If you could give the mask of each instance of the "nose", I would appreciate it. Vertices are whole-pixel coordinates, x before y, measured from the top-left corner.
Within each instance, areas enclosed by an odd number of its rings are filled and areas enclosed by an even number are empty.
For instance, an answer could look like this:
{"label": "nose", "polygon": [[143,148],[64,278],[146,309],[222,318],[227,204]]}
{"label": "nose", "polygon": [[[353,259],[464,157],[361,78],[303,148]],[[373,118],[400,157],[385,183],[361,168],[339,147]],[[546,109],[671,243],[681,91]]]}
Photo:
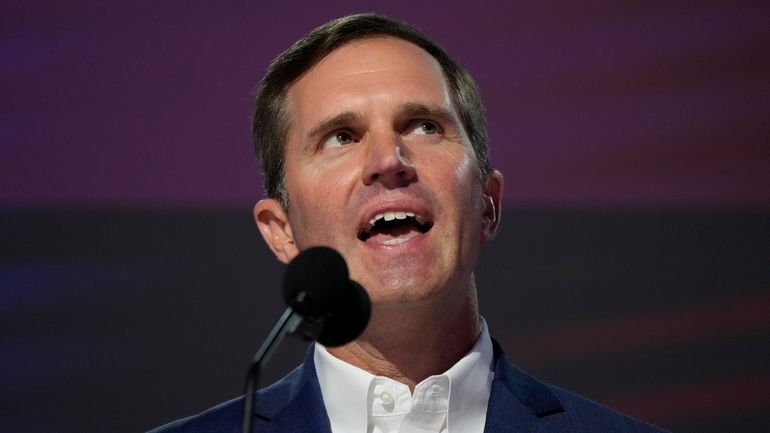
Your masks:
{"label": "nose", "polygon": [[388,134],[379,138],[372,137],[368,147],[364,169],[362,174],[364,184],[371,185],[378,182],[389,189],[403,187],[416,180],[416,172],[415,167],[409,159],[408,151],[402,143],[398,134]]}

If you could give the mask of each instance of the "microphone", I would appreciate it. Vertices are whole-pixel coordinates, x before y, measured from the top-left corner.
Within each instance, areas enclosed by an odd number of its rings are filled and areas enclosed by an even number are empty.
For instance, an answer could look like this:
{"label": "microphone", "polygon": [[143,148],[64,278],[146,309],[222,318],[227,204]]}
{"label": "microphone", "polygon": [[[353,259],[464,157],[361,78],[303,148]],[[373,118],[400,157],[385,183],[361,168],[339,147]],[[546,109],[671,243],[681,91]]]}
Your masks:
{"label": "microphone", "polygon": [[284,300],[293,311],[304,318],[295,333],[330,347],[343,345],[358,337],[367,325],[371,312],[371,306],[369,298],[362,286],[349,278],[348,268],[344,259],[338,252],[330,248],[321,246],[310,248],[302,252],[288,265],[284,276],[283,287]]}
{"label": "microphone", "polygon": [[247,373],[244,400],[244,407],[242,433],[251,433],[252,415],[256,387],[262,364],[266,363],[272,353],[286,334],[298,335],[306,339],[311,339],[330,347],[343,345],[358,337],[366,327],[371,314],[371,302],[365,290],[361,285],[350,279],[346,262],[338,252],[328,247],[313,247],[303,251],[290,262],[284,274],[283,289],[284,300],[289,305],[252,360]]}

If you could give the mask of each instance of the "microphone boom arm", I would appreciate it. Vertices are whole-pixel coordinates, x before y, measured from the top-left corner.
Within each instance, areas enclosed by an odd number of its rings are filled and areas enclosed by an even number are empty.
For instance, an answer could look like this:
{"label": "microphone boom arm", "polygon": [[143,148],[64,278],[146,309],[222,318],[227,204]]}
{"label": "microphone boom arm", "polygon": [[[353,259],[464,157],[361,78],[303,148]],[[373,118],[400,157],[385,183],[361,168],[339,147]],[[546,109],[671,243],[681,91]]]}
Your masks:
{"label": "microphone boom arm", "polygon": [[242,433],[251,433],[252,417],[252,411],[254,406],[256,386],[263,363],[266,363],[276,348],[287,334],[293,333],[303,321],[303,318],[290,307],[288,307],[273,328],[267,338],[253,358],[250,364],[247,375],[244,399],[244,410],[242,428]]}

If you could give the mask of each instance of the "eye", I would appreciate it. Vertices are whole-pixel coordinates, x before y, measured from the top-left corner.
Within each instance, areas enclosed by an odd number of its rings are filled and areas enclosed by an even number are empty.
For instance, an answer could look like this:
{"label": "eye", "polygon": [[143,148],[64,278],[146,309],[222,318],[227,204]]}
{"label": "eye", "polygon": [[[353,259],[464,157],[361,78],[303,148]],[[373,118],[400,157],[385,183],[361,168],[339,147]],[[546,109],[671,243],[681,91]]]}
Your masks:
{"label": "eye", "polygon": [[351,132],[346,130],[342,130],[330,134],[322,144],[322,147],[334,147],[345,146],[355,142],[356,140]]}
{"label": "eye", "polygon": [[423,143],[438,143],[444,138],[444,131],[440,123],[430,120],[419,119],[412,121],[406,129],[403,134],[405,140]]}
{"label": "eye", "polygon": [[434,122],[430,121],[418,121],[414,130],[415,132],[427,135],[431,135],[439,133],[440,129],[438,125]]}

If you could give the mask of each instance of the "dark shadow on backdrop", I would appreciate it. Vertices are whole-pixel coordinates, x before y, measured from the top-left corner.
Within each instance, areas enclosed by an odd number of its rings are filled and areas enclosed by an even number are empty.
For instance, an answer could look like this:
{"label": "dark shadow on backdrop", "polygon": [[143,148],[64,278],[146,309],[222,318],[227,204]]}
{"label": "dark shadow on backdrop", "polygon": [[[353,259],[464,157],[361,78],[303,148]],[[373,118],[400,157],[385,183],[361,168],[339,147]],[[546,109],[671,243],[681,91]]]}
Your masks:
{"label": "dark shadow on backdrop", "polygon": [[[2,297],[0,304],[3,355],[0,359],[0,430],[18,432],[135,432],[197,412],[240,393],[246,364],[283,308],[278,291],[283,268],[263,246],[248,211],[120,210],[69,211],[5,209],[0,214]],[[477,274],[482,312],[513,360],[540,377],[679,432],[763,432],[770,421],[770,354],[765,343],[770,335],[770,211],[506,209],[500,236],[482,250]],[[277,353],[264,375],[264,384],[274,380],[296,366],[306,346],[300,341],[290,341]]]}

